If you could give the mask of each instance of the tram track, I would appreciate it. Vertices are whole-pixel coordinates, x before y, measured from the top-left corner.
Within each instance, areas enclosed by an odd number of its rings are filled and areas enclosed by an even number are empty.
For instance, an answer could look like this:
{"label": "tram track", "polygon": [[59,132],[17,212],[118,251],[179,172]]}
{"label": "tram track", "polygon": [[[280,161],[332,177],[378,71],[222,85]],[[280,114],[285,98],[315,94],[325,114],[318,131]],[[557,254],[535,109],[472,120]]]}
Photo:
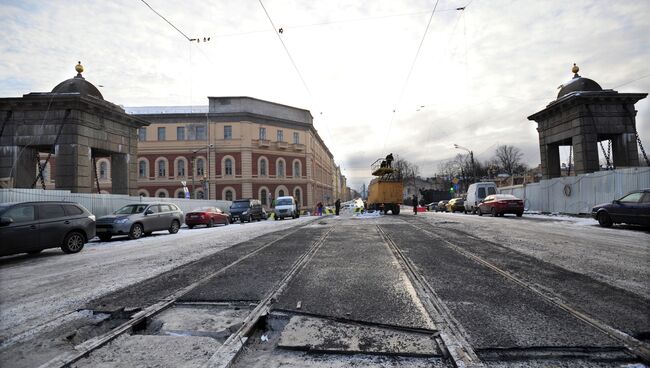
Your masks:
{"label": "tram track", "polygon": [[[624,332],[602,321],[595,317],[577,309],[559,295],[548,289],[536,283],[528,281],[514,273],[509,271],[486,259],[465,249],[455,242],[449,240],[422,226],[431,226],[427,223],[423,223],[420,219],[419,220],[406,221],[410,226],[445,245],[448,248],[472,261],[479,264],[539,297],[546,302],[567,313],[581,322],[590,326],[603,333],[613,340],[619,343],[626,349],[628,353],[638,358],[646,364],[650,363],[650,348],[647,344]],[[413,271],[413,266],[411,263],[410,268],[416,275],[414,276],[424,280],[424,285],[426,285],[426,281],[422,275],[417,275],[417,271]],[[405,258],[399,247],[393,244],[400,256]],[[451,336],[461,336],[464,334],[460,333]],[[433,292],[429,285],[428,289]],[[410,264],[409,259],[406,264]],[[417,222],[420,224],[413,224]]]}
{"label": "tram track", "polygon": [[[245,261],[257,255],[272,246],[300,232],[305,227],[313,223],[312,221],[297,228],[256,248],[223,267],[206,275],[151,305],[130,316],[129,320],[103,334],[85,341],[75,346],[73,351],[62,354],[39,366],[39,368],[59,368],[68,367],[106,345],[120,336],[131,334],[136,330],[141,329],[145,326],[147,321],[176,304],[179,298],[210,280],[223,274]],[[306,250],[294,264],[289,272],[269,295],[263,299],[245,320],[240,329],[232,335],[237,337],[229,338],[224,345],[230,354],[230,359],[234,358],[239,348],[234,341],[243,341],[243,337],[254,327],[257,322],[268,310],[268,306],[273,299],[286,285],[291,278],[309,259],[331,231],[331,227],[325,233]],[[218,367],[222,365],[216,364],[210,363],[210,366]],[[219,351],[225,352],[225,348]],[[185,302],[181,304],[189,304]]]}

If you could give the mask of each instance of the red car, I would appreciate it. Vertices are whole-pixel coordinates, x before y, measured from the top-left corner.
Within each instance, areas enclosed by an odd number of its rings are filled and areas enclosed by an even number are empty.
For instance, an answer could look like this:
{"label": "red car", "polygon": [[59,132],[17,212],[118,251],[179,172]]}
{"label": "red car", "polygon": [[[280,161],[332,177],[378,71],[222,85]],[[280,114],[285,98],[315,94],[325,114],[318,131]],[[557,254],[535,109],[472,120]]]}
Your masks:
{"label": "red car", "polygon": [[517,217],[522,217],[524,210],[524,204],[522,200],[512,195],[506,194],[496,194],[488,196],[481,201],[478,207],[478,211],[479,217],[487,213],[491,213],[493,217],[502,216],[506,213],[516,214]]}
{"label": "red car", "polygon": [[205,225],[208,227],[212,227],[216,224],[222,224],[227,225],[230,223],[228,214],[223,213],[220,209],[213,207],[201,207],[187,213],[185,217],[185,222],[188,228],[191,229],[197,225]]}

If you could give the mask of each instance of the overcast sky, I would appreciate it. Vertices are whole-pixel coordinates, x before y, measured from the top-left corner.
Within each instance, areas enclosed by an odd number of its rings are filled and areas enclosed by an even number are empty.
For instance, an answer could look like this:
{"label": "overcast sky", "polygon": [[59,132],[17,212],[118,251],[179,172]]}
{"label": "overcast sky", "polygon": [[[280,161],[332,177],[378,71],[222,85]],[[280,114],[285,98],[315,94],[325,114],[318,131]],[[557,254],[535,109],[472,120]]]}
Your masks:
{"label": "overcast sky", "polygon": [[[580,74],[621,92],[650,92],[650,1],[568,0],[440,0],[434,13],[435,0],[262,0],[275,29],[258,0],[173,1],[146,0],[189,38],[212,37],[209,43],[191,43],[139,0],[92,1],[0,1],[0,97],[12,97],[35,91],[49,91],[59,82],[75,75],[74,66],[79,59],[85,67],[84,77],[99,87],[105,99],[124,106],[207,105],[207,96],[247,96],[311,110],[315,125],[354,189],[368,179],[370,162],[391,152],[417,164],[425,177],[437,172],[439,161],[463,152],[453,148],[454,143],[470,148],[481,161],[491,158],[498,143],[519,146],[530,166],[540,163],[536,124],[526,119],[556,98],[558,86],[572,77],[570,70],[574,62],[580,66]],[[650,149],[650,105],[647,98],[637,104],[637,128],[646,147]]]}

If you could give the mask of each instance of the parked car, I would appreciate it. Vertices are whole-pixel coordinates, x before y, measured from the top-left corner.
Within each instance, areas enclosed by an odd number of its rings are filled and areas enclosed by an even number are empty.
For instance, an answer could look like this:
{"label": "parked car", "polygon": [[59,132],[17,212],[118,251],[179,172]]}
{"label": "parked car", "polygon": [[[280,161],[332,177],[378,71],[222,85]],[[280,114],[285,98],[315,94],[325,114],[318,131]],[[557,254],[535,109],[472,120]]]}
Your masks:
{"label": "parked car", "polygon": [[274,209],[275,216],[275,220],[282,219],[286,217],[290,217],[294,219],[299,217],[299,209],[296,202],[294,198],[290,196],[286,196],[282,197],[277,197]]}
{"label": "parked car", "polygon": [[103,241],[109,241],[113,235],[126,235],[131,239],[138,239],[144,235],[149,236],[153,231],[168,230],[171,235],[177,233],[184,220],[183,212],[173,203],[139,203],[137,204],[129,204],[117,210],[111,215],[100,217],[97,221],[96,228],[97,236]]}
{"label": "parked car", "polygon": [[425,205],[427,211],[434,211],[437,206],[437,202],[432,202]]}
{"label": "parked car", "polygon": [[496,186],[495,182],[480,182],[471,184],[468,189],[466,199],[464,203],[466,213],[467,212],[476,213],[479,205],[480,201],[490,195],[493,195],[497,193]]}
{"label": "parked car", "polygon": [[230,222],[232,223],[238,221],[242,223],[247,222],[255,221],[255,220],[259,221],[263,219],[265,215],[260,201],[255,199],[242,199],[233,201],[230,210]]}
{"label": "parked car", "polygon": [[462,198],[452,198],[446,205],[446,210],[449,212],[466,212],[465,210],[464,203],[464,199]]}
{"label": "parked car", "polygon": [[602,227],[610,227],[615,223],[623,223],[640,225],[645,226],[650,226],[650,188],[634,191],[619,199],[612,201],[612,203],[600,204],[592,208],[592,217],[597,220]]}
{"label": "parked car", "polygon": [[522,217],[524,210],[524,204],[522,200],[512,195],[506,194],[492,194],[480,201],[477,211],[479,216],[488,213],[492,214],[493,217],[502,216],[507,213],[516,214],[517,217]]}
{"label": "parked car", "polygon": [[0,203],[0,256],[22,253],[36,254],[44,249],[60,247],[66,253],[76,253],[81,251],[87,241],[95,236],[95,216],[80,204],[69,202],[59,202],[50,201],[44,202]]}
{"label": "parked car", "polygon": [[435,212],[445,212],[447,211],[446,206],[449,201],[447,200],[442,200],[438,202],[436,208],[435,207]]}
{"label": "parked car", "polygon": [[191,229],[197,225],[206,225],[206,227],[212,227],[216,224],[220,224],[227,225],[230,223],[230,216],[222,212],[219,208],[213,207],[201,207],[188,212],[185,216],[185,222],[188,228]]}

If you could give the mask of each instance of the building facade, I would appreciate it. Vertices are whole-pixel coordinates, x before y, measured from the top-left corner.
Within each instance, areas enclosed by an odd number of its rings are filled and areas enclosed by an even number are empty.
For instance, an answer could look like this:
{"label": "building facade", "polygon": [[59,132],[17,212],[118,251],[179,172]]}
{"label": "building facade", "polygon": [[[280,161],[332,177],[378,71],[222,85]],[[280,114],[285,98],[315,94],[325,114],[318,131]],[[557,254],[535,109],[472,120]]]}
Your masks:
{"label": "building facade", "polygon": [[[306,110],[248,97],[209,97],[209,107],[200,112],[183,112],[178,108],[132,108],[127,110],[140,119],[147,121],[151,124],[139,130],[138,145],[138,186],[140,195],[162,197],[185,197],[184,182],[193,198],[202,198],[232,200],[243,198],[259,198],[266,207],[270,206],[273,198],[289,195],[294,196],[303,208],[313,208],[317,202],[333,203],[338,193],[337,171],[333,156],[314,127],[311,113]],[[102,167],[98,176],[102,178]]]}

